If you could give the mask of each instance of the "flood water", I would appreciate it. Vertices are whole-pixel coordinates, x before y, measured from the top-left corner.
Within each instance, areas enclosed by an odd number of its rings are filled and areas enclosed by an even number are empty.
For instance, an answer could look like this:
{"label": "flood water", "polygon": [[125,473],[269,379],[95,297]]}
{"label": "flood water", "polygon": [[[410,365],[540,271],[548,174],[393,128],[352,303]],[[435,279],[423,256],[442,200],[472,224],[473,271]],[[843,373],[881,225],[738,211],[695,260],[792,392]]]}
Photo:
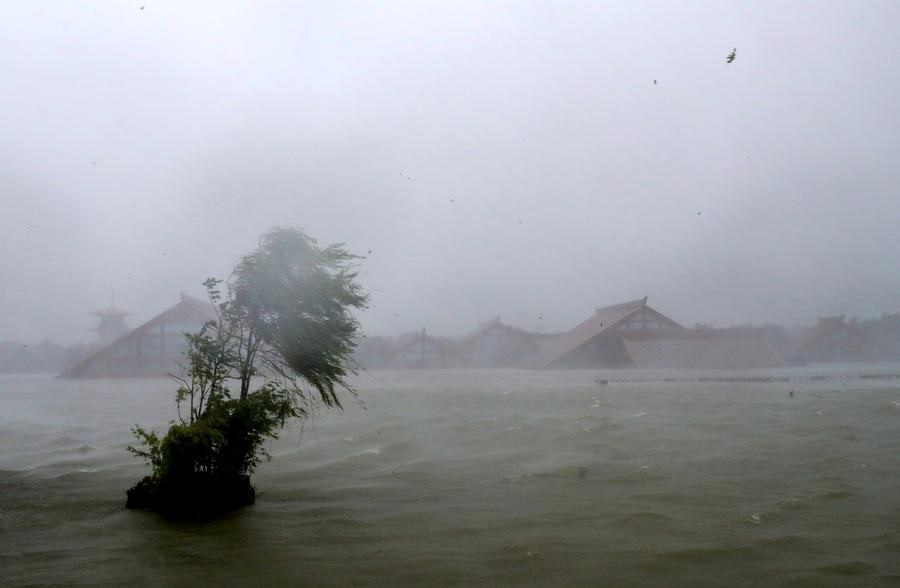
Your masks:
{"label": "flood water", "polygon": [[0,379],[0,585],[363,585],[858,586],[900,585],[900,389],[891,381],[811,381],[791,383],[594,383],[599,372],[423,371],[370,373],[358,379],[362,405],[320,415],[314,422],[286,430],[253,478],[258,491],[256,505],[209,521],[176,521],[124,508],[125,490],[145,474],[145,465],[125,452],[132,423],[161,428],[174,416],[174,385],[166,380],[59,381],[48,377],[5,376]]}

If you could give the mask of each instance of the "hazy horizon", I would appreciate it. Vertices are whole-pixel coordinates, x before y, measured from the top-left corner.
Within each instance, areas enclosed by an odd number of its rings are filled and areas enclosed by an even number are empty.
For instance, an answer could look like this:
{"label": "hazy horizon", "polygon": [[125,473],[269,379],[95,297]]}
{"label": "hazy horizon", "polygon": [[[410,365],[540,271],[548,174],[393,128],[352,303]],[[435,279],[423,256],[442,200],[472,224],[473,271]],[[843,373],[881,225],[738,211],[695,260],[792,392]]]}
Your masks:
{"label": "hazy horizon", "polygon": [[8,81],[0,99],[6,132],[0,135],[0,223],[5,245],[0,256],[1,340],[92,341],[93,311],[108,305],[111,289],[134,327],[177,302],[179,291],[201,297],[206,276],[226,277],[239,256],[255,247],[259,235],[274,225],[298,226],[324,244],[343,241],[360,259],[361,281],[372,296],[372,308],[361,316],[365,332],[387,336],[427,327],[430,334],[460,335],[499,313],[508,324],[549,332],[569,329],[598,307],[647,296],[651,306],[682,324],[813,323],[817,316],[846,314],[864,318],[900,310],[899,234],[900,75],[895,65],[900,4],[888,2],[715,3],[416,3],[342,4],[146,2],[11,3],[0,27],[0,64]]}

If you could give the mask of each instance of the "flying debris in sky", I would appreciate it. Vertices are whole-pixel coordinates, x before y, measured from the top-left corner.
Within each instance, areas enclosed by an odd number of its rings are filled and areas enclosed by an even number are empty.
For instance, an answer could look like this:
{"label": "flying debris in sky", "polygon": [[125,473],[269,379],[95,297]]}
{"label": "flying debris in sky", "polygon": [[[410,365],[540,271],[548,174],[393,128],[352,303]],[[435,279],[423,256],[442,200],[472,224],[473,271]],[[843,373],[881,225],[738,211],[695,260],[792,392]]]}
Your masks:
{"label": "flying debris in sky", "polygon": [[655,78],[653,81],[654,86],[655,85],[657,85],[657,81]]}
{"label": "flying debris in sky", "polygon": [[730,64],[731,63],[735,60],[736,56],[736,48],[734,48],[730,54],[726,57],[726,63]]}

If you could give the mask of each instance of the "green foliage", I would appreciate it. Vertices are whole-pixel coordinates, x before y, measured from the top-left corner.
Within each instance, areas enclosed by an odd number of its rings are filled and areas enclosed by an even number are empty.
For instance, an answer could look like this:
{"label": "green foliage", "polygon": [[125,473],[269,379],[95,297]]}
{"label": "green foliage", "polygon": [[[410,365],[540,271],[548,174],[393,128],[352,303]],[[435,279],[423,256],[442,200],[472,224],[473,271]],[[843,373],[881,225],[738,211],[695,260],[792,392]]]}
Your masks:
{"label": "green foliage", "polygon": [[127,447],[127,451],[144,460],[150,468],[154,477],[158,477],[162,467],[162,457],[160,449],[160,440],[157,433],[154,430],[149,432],[137,425],[131,429],[133,434],[139,441],[142,445],[146,446],[146,450],[130,446]]}
{"label": "green foliage", "polygon": [[[220,280],[208,279],[204,284],[218,316],[195,334],[186,334],[188,347],[181,375],[172,375],[179,385],[176,392],[179,422],[173,423],[164,437],[136,426],[132,431],[144,448],[128,447],[130,452],[148,462],[153,480],[178,485],[199,477],[239,478],[250,475],[261,460],[270,458],[263,447],[266,440],[276,438],[288,419],[308,417],[317,405],[341,407],[338,390],[356,393],[346,381],[358,323],[351,310],[365,307],[367,298],[355,280],[354,257],[337,244],[319,250],[315,241],[297,229],[275,228],[262,236],[258,249],[241,259],[222,293]],[[235,396],[229,384],[235,383]]]}
{"label": "green foliage", "polygon": [[[341,244],[319,249],[315,240],[294,229],[275,228],[261,237],[259,248],[241,259],[229,283],[232,301],[226,304],[226,310],[240,327],[238,335],[239,354],[250,361],[243,364],[247,369],[241,382],[241,396],[249,390],[249,379],[256,374],[255,365],[282,379],[288,387],[298,389],[301,382],[312,386],[325,406],[341,406],[336,390],[340,388],[353,392],[345,382],[347,361],[354,348],[353,338],[360,327],[351,310],[366,306],[367,298],[357,283],[353,262],[357,258],[345,251]],[[259,358],[258,365],[251,360]]]}

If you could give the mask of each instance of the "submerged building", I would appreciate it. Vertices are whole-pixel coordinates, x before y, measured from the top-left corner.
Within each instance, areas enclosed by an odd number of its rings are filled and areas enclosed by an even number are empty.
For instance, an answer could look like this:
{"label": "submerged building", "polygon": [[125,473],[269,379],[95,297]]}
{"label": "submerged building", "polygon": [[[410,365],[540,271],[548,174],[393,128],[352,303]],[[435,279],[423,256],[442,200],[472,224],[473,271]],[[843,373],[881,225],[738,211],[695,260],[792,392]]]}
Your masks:
{"label": "submerged building", "polygon": [[658,369],[750,369],[783,367],[784,363],[778,351],[770,345],[763,330],[748,327],[724,329],[700,328],[688,329],[648,305],[645,298],[596,309],[594,315],[555,339],[538,342],[541,349],[533,366],[549,369],[581,368],[596,369],[623,368]]}
{"label": "submerged building", "polygon": [[703,328],[699,329],[675,329],[653,332],[646,331],[642,332],[634,331],[625,333],[623,337],[624,345],[634,367],[652,369],[756,369],[785,367],[784,360],[766,338],[764,329],[755,328],[716,329]]}
{"label": "submerged building", "polygon": [[216,319],[214,310],[210,303],[182,294],[178,303],[131,331],[107,343],[76,364],[62,372],[59,377],[66,378],[143,377],[162,376],[179,371],[179,362],[183,362],[186,345],[185,333],[197,333],[205,322]]}
{"label": "submerged building", "polygon": [[553,369],[576,368],[602,368],[633,367],[634,363],[625,344],[624,335],[633,332],[657,332],[667,330],[685,330],[678,323],[647,305],[647,297],[596,309],[593,315],[568,331],[552,339],[548,339],[539,343],[540,348],[533,362],[534,367]]}
{"label": "submerged building", "polygon": [[125,321],[125,317],[131,315],[131,313],[115,307],[114,298],[110,303],[109,307],[89,313],[96,316],[100,319],[98,325],[93,329],[97,334],[97,346],[104,346],[128,333],[129,329]]}
{"label": "submerged building", "polygon": [[422,331],[406,342],[395,351],[390,361],[391,367],[406,368],[442,368],[458,366],[462,364],[462,360],[449,344],[428,335],[423,327]]}
{"label": "submerged building", "polygon": [[545,336],[539,335],[505,324],[498,317],[483,322],[457,344],[456,351],[467,365],[481,367],[508,367],[521,366],[525,360],[539,350],[538,340]]}
{"label": "submerged building", "polygon": [[867,362],[888,359],[892,356],[891,351],[887,346],[867,336],[856,327],[846,322],[844,315],[830,317],[820,317],[817,324],[803,331],[789,343],[787,353],[792,361],[804,363],[847,362]]}

